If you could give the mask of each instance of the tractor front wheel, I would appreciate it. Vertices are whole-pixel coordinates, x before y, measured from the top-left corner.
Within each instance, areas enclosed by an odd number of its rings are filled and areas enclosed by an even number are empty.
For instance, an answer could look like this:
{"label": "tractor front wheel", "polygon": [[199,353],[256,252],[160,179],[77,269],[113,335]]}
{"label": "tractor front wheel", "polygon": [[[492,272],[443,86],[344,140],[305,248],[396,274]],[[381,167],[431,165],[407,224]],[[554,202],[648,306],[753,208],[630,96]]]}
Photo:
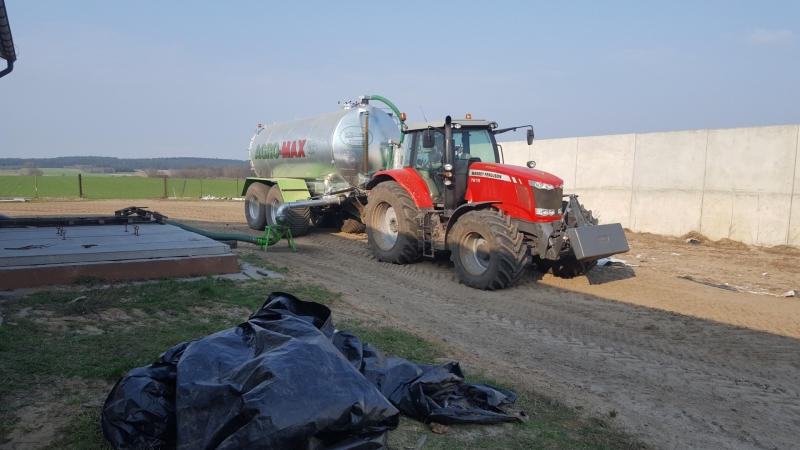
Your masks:
{"label": "tractor front wheel", "polygon": [[462,283],[475,288],[486,290],[502,289],[517,283],[524,275],[527,262],[526,248],[523,242],[523,237],[509,216],[504,216],[502,212],[491,210],[469,211],[461,216],[453,227],[448,239],[451,257]]}
{"label": "tractor front wheel", "polygon": [[413,262],[420,258],[420,251],[418,247],[419,231],[416,220],[419,210],[410,195],[396,181],[386,181],[372,189],[366,211],[366,230],[369,244],[375,257],[380,261],[398,264],[405,264]]}

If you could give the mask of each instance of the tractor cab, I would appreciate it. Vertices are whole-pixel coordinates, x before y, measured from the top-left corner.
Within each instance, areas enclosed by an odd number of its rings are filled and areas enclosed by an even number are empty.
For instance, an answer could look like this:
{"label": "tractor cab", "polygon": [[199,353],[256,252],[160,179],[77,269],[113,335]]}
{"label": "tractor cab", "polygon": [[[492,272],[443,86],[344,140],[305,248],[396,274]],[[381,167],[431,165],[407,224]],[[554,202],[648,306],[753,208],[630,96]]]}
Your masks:
{"label": "tractor cab", "polygon": [[[404,156],[403,167],[413,169],[424,181],[430,193],[431,201],[436,208],[444,208],[444,195],[447,178],[453,178],[456,183],[457,191],[455,196],[457,205],[464,203],[466,181],[470,164],[477,162],[500,163],[496,141],[492,130],[497,127],[496,123],[483,120],[452,120],[452,137],[454,141],[454,151],[452,169],[448,170],[444,167],[445,149],[445,121],[429,122],[409,125],[404,131],[406,149]],[[451,172],[451,177],[446,177],[447,172]]]}

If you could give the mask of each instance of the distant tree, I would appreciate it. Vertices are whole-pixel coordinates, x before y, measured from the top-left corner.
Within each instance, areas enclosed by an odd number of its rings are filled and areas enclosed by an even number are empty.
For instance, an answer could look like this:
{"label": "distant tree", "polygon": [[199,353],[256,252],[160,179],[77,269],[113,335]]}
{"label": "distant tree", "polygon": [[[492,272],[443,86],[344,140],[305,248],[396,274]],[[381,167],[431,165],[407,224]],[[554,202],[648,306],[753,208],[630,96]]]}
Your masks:
{"label": "distant tree", "polygon": [[43,176],[44,174],[45,173],[41,170],[36,168],[28,168],[27,173],[28,176]]}

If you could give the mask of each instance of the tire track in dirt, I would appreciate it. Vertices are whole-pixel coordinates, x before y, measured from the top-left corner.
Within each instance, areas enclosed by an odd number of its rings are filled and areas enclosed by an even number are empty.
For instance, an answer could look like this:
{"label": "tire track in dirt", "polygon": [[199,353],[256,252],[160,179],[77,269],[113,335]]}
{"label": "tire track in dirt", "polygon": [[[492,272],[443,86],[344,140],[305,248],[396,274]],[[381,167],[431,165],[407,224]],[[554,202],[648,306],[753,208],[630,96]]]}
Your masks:
{"label": "tire track in dirt", "polygon": [[[576,404],[588,403],[595,412],[619,411],[618,421],[656,446],[667,448],[789,448],[795,444],[800,418],[800,404],[796,340],[657,309],[606,300],[584,292],[576,292],[543,285],[533,273],[518,287],[497,292],[481,292],[459,284],[449,262],[425,261],[404,267],[374,261],[364,241],[321,232],[298,239],[299,253],[282,252],[282,263],[301,268],[333,289],[344,291],[351,308],[380,313],[390,322],[442,340],[480,361],[495,361],[499,367],[515,367],[505,378],[519,381],[532,378],[525,373],[535,372],[550,381],[549,392]],[[693,296],[701,286],[688,285]],[[542,392],[542,386],[532,381],[532,387]],[[614,283],[633,284],[632,280],[621,280]]]}

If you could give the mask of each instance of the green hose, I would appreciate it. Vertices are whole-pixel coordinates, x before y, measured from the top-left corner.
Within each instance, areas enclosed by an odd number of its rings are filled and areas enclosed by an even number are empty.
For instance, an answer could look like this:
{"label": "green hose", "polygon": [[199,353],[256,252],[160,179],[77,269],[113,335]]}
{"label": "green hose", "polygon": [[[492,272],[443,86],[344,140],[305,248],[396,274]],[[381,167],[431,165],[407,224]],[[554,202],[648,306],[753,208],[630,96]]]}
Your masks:
{"label": "green hose", "polygon": [[266,227],[264,235],[259,237],[240,234],[230,233],[220,233],[208,231],[192,227],[182,223],[169,220],[166,223],[209,238],[215,240],[225,241],[230,240],[245,242],[255,244],[261,247],[266,251],[270,245],[276,244],[284,235],[288,240],[291,247],[296,251],[292,236],[288,227],[282,224]]}
{"label": "green hose", "polygon": [[[390,101],[384,97],[377,95],[370,95],[364,97],[368,99],[380,101],[386,104],[389,108],[393,110],[397,117],[400,122],[401,131],[405,122],[399,118],[401,114],[398,108]],[[400,145],[404,140],[404,134],[401,132]]]}

